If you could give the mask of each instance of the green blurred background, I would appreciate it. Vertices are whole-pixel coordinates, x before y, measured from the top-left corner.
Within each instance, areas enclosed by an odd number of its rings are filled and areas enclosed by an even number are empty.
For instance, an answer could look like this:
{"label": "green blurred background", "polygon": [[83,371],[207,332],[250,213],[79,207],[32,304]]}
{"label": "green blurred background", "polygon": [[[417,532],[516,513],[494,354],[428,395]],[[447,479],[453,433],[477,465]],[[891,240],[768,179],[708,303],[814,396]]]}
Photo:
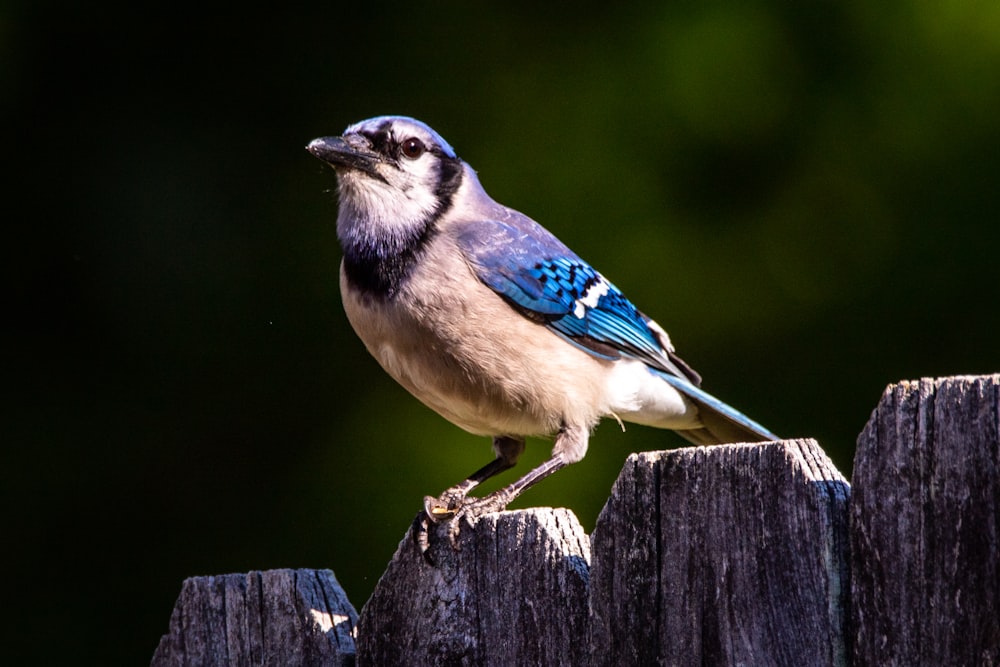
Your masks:
{"label": "green blurred background", "polygon": [[[488,441],[463,433],[417,403],[383,374],[352,333],[339,306],[333,173],[302,150],[308,141],[375,114],[408,114],[429,122],[474,166],[492,196],[538,219],[594,264],[671,333],[682,356],[705,376],[704,386],[784,436],[814,436],[849,475],[854,442],[886,384],[903,378],[1000,371],[998,254],[1000,201],[1000,4],[993,2],[786,2],[733,0],[550,9],[536,2],[478,4],[450,1],[415,10],[410,3],[287,3],[269,8],[190,5],[64,6],[54,2],[6,3],[0,11],[0,110],[6,149],[5,323],[1,494],[7,571],[3,652],[17,663],[144,664],[153,653],[185,576],[296,566],[332,567],[360,609],[427,492],[436,494],[491,458]],[[596,430],[587,459],[528,492],[516,505],[568,505],[590,530],[627,453],[681,445],[672,433],[606,423]],[[546,457],[548,443],[532,440],[522,470]]]}

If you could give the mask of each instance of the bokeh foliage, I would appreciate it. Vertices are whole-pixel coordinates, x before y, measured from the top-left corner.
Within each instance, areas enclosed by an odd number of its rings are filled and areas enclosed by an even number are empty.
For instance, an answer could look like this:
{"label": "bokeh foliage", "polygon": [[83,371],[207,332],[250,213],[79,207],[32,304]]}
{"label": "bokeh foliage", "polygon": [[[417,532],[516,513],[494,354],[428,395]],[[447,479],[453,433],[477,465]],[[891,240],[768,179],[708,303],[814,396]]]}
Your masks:
{"label": "bokeh foliage", "polygon": [[[184,576],[294,566],[332,567],[360,608],[426,493],[437,493],[489,459],[488,442],[461,432],[418,404],[381,372],[352,333],[339,307],[333,174],[304,152],[305,142],[372,115],[401,112],[430,122],[470,162],[494,197],[537,218],[593,263],[671,333],[682,356],[705,376],[705,387],[786,436],[815,436],[848,474],[855,439],[886,384],[903,378],[1000,371],[997,259],[1000,214],[1000,5],[994,2],[783,2],[726,0],[563,8],[524,2],[482,5],[449,1],[418,9],[403,3],[288,3],[278,8],[238,7],[224,20],[204,20],[208,7],[10,5],[0,9],[0,108],[8,147],[8,307],[2,498],[12,581],[4,645],[14,657],[50,655],[79,664],[141,663],[151,656]],[[588,458],[527,493],[517,504],[570,506],[589,530],[627,453],[683,444],[670,433],[606,423],[596,430]],[[548,443],[532,441],[524,466],[544,459]]]}

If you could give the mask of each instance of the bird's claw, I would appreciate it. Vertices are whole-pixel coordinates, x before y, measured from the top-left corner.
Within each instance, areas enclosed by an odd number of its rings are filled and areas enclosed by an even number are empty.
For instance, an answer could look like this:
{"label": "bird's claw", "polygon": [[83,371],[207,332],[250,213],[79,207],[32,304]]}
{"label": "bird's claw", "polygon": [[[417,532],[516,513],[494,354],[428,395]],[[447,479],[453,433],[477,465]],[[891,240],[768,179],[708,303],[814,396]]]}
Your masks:
{"label": "bird's claw", "polygon": [[435,565],[430,550],[430,533],[432,525],[449,522],[448,530],[449,540],[453,549],[458,550],[459,519],[466,513],[466,496],[468,489],[460,487],[453,487],[442,493],[440,497],[424,496],[424,510],[419,512],[414,522],[413,533],[415,543],[428,564]]}
{"label": "bird's claw", "polygon": [[443,521],[448,521],[447,528],[449,542],[453,551],[460,551],[460,546],[458,540],[460,532],[460,526],[463,518],[468,522],[462,507],[450,512],[450,519],[444,517],[440,512],[435,514],[435,518],[431,518],[432,514],[426,509],[419,512],[414,520],[412,531],[414,542],[426,562],[432,566],[437,565],[431,551],[430,535]]}
{"label": "bird's claw", "polygon": [[428,520],[438,523],[454,518],[460,513],[464,506],[464,497],[456,498],[451,498],[447,492],[439,498],[429,496],[425,496],[424,501],[424,512]]}
{"label": "bird's claw", "polygon": [[431,565],[435,564],[430,551],[430,532],[437,524],[448,522],[448,536],[452,549],[456,551],[460,550],[458,539],[463,521],[471,527],[477,518],[485,514],[504,510],[510,500],[504,489],[484,497],[468,499],[464,496],[459,497],[446,491],[439,499],[427,495],[424,499],[424,510],[418,513],[414,521],[414,540],[424,559]]}
{"label": "bird's claw", "polygon": [[432,527],[448,521],[448,535],[451,546],[455,552],[459,550],[458,539],[460,528],[460,520],[466,513],[465,494],[455,489],[448,489],[440,497],[424,496],[424,510],[419,512],[414,520],[413,533],[414,540],[425,561],[431,565],[436,565],[430,550],[430,534]]}
{"label": "bird's claw", "polygon": [[426,512],[422,510],[418,513],[414,519],[411,531],[413,540],[415,545],[428,565],[434,566],[436,564],[430,551],[429,529],[432,522],[430,521]]}

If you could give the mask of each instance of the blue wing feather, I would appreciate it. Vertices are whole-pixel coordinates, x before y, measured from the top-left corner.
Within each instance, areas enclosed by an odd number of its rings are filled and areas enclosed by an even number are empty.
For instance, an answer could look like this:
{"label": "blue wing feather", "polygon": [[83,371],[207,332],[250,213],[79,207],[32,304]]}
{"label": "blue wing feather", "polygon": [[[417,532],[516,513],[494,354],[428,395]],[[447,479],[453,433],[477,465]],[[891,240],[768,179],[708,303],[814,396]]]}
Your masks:
{"label": "blue wing feather", "polygon": [[646,323],[646,319],[620,290],[543,228],[530,221],[515,220],[510,222],[480,221],[460,235],[459,240],[478,277],[525,314],[581,347],[606,358],[615,358],[623,354],[639,358],[669,372],[675,371],[667,361],[667,353],[659,339]]}

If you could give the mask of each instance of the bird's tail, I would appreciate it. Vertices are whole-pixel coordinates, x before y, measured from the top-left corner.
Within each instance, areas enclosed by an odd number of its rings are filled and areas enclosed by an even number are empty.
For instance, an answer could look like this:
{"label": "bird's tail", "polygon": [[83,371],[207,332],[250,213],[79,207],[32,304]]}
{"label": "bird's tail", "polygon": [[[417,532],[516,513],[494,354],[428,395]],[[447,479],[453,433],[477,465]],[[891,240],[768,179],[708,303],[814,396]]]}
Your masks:
{"label": "bird's tail", "polygon": [[687,397],[698,406],[700,419],[703,425],[701,428],[675,431],[681,436],[697,445],[707,445],[742,442],[755,442],[779,440],[778,436],[737,410],[704,391],[683,378],[663,372],[657,372],[659,376]]}

